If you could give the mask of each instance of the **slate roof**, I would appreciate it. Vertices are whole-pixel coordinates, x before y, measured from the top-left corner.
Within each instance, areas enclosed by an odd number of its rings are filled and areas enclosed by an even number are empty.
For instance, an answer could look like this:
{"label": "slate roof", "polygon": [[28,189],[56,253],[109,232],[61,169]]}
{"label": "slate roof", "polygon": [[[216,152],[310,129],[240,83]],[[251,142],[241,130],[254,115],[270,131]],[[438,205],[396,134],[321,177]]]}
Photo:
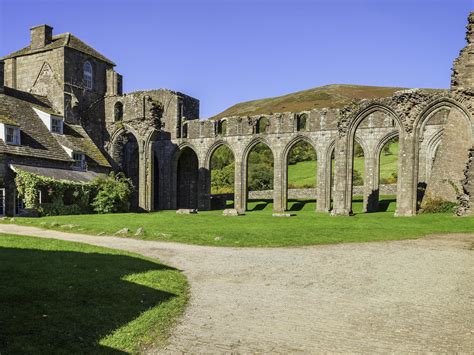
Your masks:
{"label": "slate roof", "polygon": [[0,153],[61,161],[70,163],[74,161],[61,146],[64,146],[74,151],[83,152],[86,156],[86,160],[89,165],[97,165],[109,168],[110,164],[86,132],[80,125],[64,124],[64,130],[63,135],[51,133],[33,109],[33,107],[42,111],[54,114],[54,111],[45,97],[5,87],[4,94],[0,94],[0,123],[4,117],[5,122],[14,122],[21,130],[21,145],[13,145],[7,144],[0,138]]}
{"label": "slate roof", "polygon": [[47,159],[68,162],[73,161],[59,144],[48,129],[41,120],[33,109],[35,107],[41,110],[46,109],[52,110],[46,98],[20,91],[8,87],[4,87],[4,94],[0,94],[0,114],[15,122],[20,126],[21,132],[21,145],[9,145],[0,139],[0,153]]}
{"label": "slate roof", "polygon": [[115,66],[115,63],[78,38],[73,35],[69,33],[64,33],[52,37],[52,42],[41,48],[32,49],[28,46],[22,49],[12,53],[2,58],[3,59],[7,59],[50,50],[65,47],[71,48],[81,52],[89,55],[109,64]]}
{"label": "slate roof", "polygon": [[64,134],[53,134],[53,135],[61,145],[66,147],[74,151],[85,153],[88,165],[92,164],[107,167],[111,167],[108,161],[86,132],[82,126],[64,123],[63,132]]}
{"label": "slate roof", "polygon": [[85,171],[73,170],[54,168],[48,168],[35,166],[31,166],[18,164],[10,164],[10,166],[14,171],[19,170],[29,173],[46,177],[52,178],[58,180],[64,180],[69,181],[82,182],[86,183],[89,182],[102,174],[97,173],[92,171]]}

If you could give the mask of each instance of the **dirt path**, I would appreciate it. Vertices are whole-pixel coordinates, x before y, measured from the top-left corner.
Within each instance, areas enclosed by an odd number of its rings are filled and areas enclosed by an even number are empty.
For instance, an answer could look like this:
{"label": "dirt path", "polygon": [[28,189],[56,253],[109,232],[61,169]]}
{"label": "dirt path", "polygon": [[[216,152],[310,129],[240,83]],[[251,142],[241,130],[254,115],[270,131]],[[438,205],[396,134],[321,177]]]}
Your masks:
{"label": "dirt path", "polygon": [[111,237],[96,237],[11,225],[0,225],[0,232],[64,239],[135,252],[153,257],[184,271],[190,282],[192,295],[189,307],[173,334],[168,349],[154,352],[279,352],[283,353],[300,351],[373,352],[472,352],[474,348],[474,253],[471,249],[474,242],[474,235],[459,235],[439,236],[415,240],[378,243],[348,244],[299,248],[248,248],[244,249],[203,247],[172,243],[153,242]]}

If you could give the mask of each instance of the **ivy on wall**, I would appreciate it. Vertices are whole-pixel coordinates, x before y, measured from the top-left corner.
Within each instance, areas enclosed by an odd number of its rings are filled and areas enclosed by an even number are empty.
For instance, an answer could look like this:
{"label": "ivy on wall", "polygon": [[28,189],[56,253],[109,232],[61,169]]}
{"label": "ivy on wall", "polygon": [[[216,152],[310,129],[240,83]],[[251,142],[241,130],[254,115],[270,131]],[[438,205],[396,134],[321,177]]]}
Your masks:
{"label": "ivy on wall", "polygon": [[[112,173],[107,176],[97,178],[88,183],[84,183],[65,180],[59,180],[23,171],[18,169],[16,172],[15,182],[19,195],[23,200],[26,208],[34,209],[38,211],[41,216],[89,213],[93,212],[102,213],[127,212],[129,208],[129,198],[133,187],[130,180],[126,178],[123,174],[118,174]],[[40,190],[42,197],[40,202]]]}

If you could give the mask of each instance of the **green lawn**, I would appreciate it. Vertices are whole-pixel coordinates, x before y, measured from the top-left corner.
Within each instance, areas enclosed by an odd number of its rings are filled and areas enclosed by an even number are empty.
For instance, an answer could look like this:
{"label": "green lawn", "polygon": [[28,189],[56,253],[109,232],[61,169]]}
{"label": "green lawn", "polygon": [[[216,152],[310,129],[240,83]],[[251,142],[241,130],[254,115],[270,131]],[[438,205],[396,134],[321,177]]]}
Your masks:
{"label": "green lawn", "polygon": [[[315,187],[317,172],[317,161],[305,161],[304,162],[300,162],[288,166],[288,185],[295,188]],[[382,179],[391,177],[393,173],[397,172],[398,147],[398,142],[390,144],[391,155],[387,155],[381,154],[380,159],[380,178]],[[364,157],[356,157],[354,160],[354,169],[360,172],[363,177],[364,169]]]}
{"label": "green lawn", "polygon": [[102,353],[119,354],[127,352],[137,352],[152,344],[163,345],[177,317],[181,315],[188,297],[188,287],[185,277],[178,271],[141,256],[125,252],[58,240],[0,234],[0,353],[16,354],[40,353],[45,354],[70,353],[85,354]]}
{"label": "green lawn", "polygon": [[[132,213],[124,214],[68,216],[33,218],[15,218],[15,223],[95,235],[100,234],[112,235],[123,227],[131,229],[128,237],[132,237],[138,228],[144,228],[145,234],[141,238],[147,240],[173,241],[185,243],[219,246],[293,246],[348,242],[363,242],[414,238],[433,233],[470,232],[474,231],[474,218],[469,217],[461,218],[448,214],[426,214],[413,217],[393,217],[395,205],[392,197],[382,197],[381,205],[386,212],[364,214],[360,213],[362,205],[360,198],[352,204],[356,215],[351,217],[333,217],[326,213],[315,213],[315,202],[301,201],[290,202],[289,210],[297,215],[289,218],[279,217],[272,217],[272,201],[255,201],[249,204],[250,211],[244,216],[234,217],[222,217],[222,211],[200,212],[196,215],[177,215],[174,210],[139,214]],[[60,227],[68,224],[76,224],[75,228]]]}

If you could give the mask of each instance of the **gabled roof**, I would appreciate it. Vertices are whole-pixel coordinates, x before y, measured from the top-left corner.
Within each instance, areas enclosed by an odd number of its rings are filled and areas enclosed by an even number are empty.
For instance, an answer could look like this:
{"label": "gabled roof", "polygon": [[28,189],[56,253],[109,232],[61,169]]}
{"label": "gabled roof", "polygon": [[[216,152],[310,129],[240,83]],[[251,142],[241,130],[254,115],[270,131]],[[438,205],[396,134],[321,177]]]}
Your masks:
{"label": "gabled roof", "polygon": [[63,34],[56,35],[52,37],[52,42],[41,48],[32,49],[28,46],[22,49],[12,53],[2,58],[5,59],[17,57],[50,50],[65,47],[71,48],[81,52],[89,55],[114,66],[116,64],[101,54],[93,48],[78,38],[68,32]]}

